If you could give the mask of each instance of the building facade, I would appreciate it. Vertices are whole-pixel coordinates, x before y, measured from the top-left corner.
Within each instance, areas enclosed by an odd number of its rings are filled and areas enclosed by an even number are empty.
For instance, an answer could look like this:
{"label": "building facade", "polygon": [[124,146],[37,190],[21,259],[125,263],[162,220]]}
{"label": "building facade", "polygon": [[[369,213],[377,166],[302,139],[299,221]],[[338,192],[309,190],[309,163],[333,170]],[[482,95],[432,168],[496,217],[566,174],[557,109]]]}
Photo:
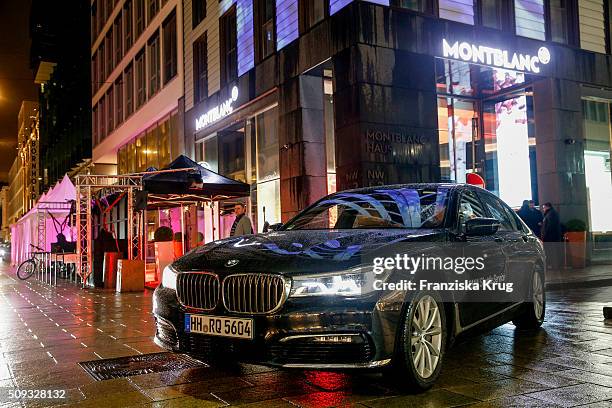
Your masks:
{"label": "building facade", "polygon": [[15,223],[25,212],[24,175],[24,169],[22,165],[22,161],[20,155],[17,155],[9,171],[9,175],[7,215],[7,224],[9,228],[11,224]]}
{"label": "building facade", "polygon": [[128,173],[143,171],[151,167],[159,168],[165,166],[175,157],[183,152],[182,110],[183,82],[183,56],[181,23],[183,11],[182,0],[92,0],[91,5],[91,28],[92,122],[93,163],[97,165],[106,164],[114,168],[113,172]]}
{"label": "building facade", "polygon": [[10,242],[10,235],[9,212],[9,195],[8,197],[9,187],[7,186],[2,186],[0,189],[0,203],[2,218],[2,223],[0,226],[0,240]]}
{"label": "building facade", "polygon": [[2,227],[0,237],[5,240],[10,240],[10,225],[16,223],[18,219],[30,210],[35,204],[39,197],[41,190],[39,143],[39,106],[37,102],[31,101],[23,101],[18,114],[18,138],[17,155],[9,171],[9,185],[3,187],[0,194],[2,209]]}
{"label": "building facade", "polygon": [[396,183],[436,181],[465,182],[467,173],[478,173],[485,179],[486,187],[516,208],[525,199],[554,203],[565,222],[573,217],[586,221],[596,240],[612,232],[612,223],[603,206],[612,199],[610,164],[610,103],[612,99],[612,81],[610,49],[610,4],[603,0],[419,0],[415,1],[285,0],[189,1],[185,1],[185,149],[201,162],[225,175],[251,183],[253,212],[260,219],[285,221],[326,193],[353,187]]}
{"label": "building facade", "polygon": [[35,75],[34,81],[39,87],[39,99],[40,111],[38,128],[39,134],[38,158],[40,165],[37,170],[41,191],[46,191],[65,175],[69,174],[91,159],[91,112],[89,108],[91,99],[90,86],[89,56],[90,42],[84,33],[89,32],[89,5],[79,0],[67,0],[64,7],[58,7],[55,3],[44,0],[33,0],[30,16],[30,36],[32,41],[30,52],[31,67]]}
{"label": "building facade", "polygon": [[34,205],[38,199],[41,189],[40,153],[39,132],[39,103],[31,101],[23,101],[18,116],[18,154],[22,168],[21,173],[23,189],[22,193],[23,197],[23,209],[24,213],[30,210]]}

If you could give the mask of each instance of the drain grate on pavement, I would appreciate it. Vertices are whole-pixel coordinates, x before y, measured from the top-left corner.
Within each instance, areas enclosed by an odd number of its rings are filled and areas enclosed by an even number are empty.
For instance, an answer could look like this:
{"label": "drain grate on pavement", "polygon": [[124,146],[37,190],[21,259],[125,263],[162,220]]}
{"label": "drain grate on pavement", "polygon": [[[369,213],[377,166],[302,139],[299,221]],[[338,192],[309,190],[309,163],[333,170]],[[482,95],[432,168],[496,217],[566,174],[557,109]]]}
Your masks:
{"label": "drain grate on pavement", "polygon": [[199,367],[206,367],[207,365],[199,361],[184,354],[162,352],[160,353],[155,353],[108,359],[79,362],[80,366],[97,381],[112,379],[151,373]]}

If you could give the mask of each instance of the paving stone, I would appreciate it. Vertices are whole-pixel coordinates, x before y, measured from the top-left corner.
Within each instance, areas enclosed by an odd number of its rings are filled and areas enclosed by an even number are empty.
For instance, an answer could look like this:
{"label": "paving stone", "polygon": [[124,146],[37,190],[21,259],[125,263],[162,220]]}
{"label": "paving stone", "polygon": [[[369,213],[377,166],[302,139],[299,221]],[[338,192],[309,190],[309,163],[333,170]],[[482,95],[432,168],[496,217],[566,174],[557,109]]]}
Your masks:
{"label": "paving stone", "polygon": [[550,390],[527,394],[528,397],[539,399],[548,402],[560,405],[560,406],[569,407],[608,400],[608,399],[612,399],[612,389],[610,388],[592,384],[581,384],[567,387],[557,388]]}
{"label": "paving stone", "polygon": [[[73,285],[50,288],[34,282],[5,282],[4,268],[0,265],[0,307],[4,308],[0,318],[0,388],[65,388],[69,397],[62,401],[66,406],[117,407],[218,407],[230,404],[255,408],[299,406],[308,407],[345,406],[368,407],[441,407],[464,406],[487,407],[550,407],[580,404],[596,407],[610,407],[612,385],[612,325],[608,325],[601,319],[601,307],[612,298],[612,287],[549,293],[548,315],[542,330],[531,332],[519,331],[510,323],[479,336],[465,338],[448,350],[440,378],[431,390],[418,394],[411,394],[389,383],[388,378],[375,373],[286,370],[250,364],[204,367],[140,375],[104,381],[95,381],[77,365],[81,361],[159,351],[151,341],[155,326],[150,314],[151,292],[136,294],[119,294],[109,291],[83,290]],[[57,400],[0,401],[0,406],[23,406],[37,408],[59,405]]]}
{"label": "paving stone", "polygon": [[368,407],[377,408],[390,408],[413,407],[417,408],[424,407],[453,407],[466,405],[478,401],[475,399],[446,390],[432,390],[421,394],[413,395],[405,395],[371,400],[362,402],[361,404]]}
{"label": "paving stone", "polygon": [[[509,377],[517,378],[553,387],[559,387],[577,384],[583,382],[575,378],[561,376],[556,373],[546,373],[517,366],[513,366],[498,366],[484,369],[484,371],[489,371],[495,373],[502,374]],[[563,371],[559,372],[559,373],[563,373]]]}
{"label": "paving stone", "polygon": [[520,396],[512,396],[469,405],[470,408],[524,408],[522,407],[531,408],[551,408],[560,407],[560,406],[552,403],[519,395]]}
{"label": "paving stone", "polygon": [[453,387],[449,387],[448,390],[460,394],[479,400],[489,400],[516,395],[525,394],[539,390],[548,389],[551,387],[533,382],[516,379],[506,379],[479,384],[466,386]]}
{"label": "paving stone", "polygon": [[608,387],[612,387],[612,377],[610,376],[579,370],[575,369],[571,369],[555,373],[557,376],[576,380],[580,382],[590,383]]}

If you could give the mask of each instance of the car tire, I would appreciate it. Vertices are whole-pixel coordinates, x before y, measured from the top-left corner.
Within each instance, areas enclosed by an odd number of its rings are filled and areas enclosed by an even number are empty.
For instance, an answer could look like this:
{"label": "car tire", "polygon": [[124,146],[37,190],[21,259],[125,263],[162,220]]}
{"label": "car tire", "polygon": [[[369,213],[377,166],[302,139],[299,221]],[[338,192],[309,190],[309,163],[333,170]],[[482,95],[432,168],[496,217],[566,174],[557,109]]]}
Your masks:
{"label": "car tire", "polygon": [[423,391],[429,389],[435,382],[439,375],[445,353],[447,337],[447,330],[445,309],[439,294],[431,292],[420,292],[415,296],[406,309],[399,329],[398,344],[390,373],[393,373],[393,382],[402,388],[412,391]]}
{"label": "car tire", "polygon": [[530,292],[531,301],[525,303],[521,306],[521,310],[519,316],[512,320],[516,327],[523,330],[531,330],[538,329],[542,324],[544,320],[546,307],[546,295],[543,274],[539,271],[535,271],[532,276]]}

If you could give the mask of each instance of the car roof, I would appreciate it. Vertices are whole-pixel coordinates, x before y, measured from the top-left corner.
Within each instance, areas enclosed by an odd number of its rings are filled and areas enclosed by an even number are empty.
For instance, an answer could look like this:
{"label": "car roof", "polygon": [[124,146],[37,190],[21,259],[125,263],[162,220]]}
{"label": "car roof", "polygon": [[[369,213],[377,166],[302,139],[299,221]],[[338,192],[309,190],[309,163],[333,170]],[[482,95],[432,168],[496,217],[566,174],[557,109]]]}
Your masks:
{"label": "car roof", "polygon": [[341,191],[337,193],[370,193],[374,192],[378,190],[392,190],[408,188],[415,189],[431,189],[438,188],[442,187],[450,189],[477,189],[482,190],[482,188],[473,185],[458,183],[410,183],[406,184],[399,184],[365,187]]}

